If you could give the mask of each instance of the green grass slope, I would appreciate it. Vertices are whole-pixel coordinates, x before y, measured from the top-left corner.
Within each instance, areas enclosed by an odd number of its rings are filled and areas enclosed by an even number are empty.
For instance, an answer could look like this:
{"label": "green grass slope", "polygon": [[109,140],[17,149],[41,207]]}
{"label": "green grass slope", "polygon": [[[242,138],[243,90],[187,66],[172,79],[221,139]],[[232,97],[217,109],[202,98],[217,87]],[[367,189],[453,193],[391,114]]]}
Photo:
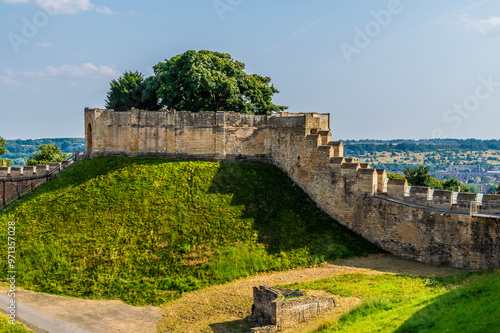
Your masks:
{"label": "green grass slope", "polygon": [[[158,304],[179,296],[183,292],[231,280],[259,272],[313,265],[322,261],[376,253],[380,249],[358,237],[320,211],[304,192],[276,167],[262,164],[218,163],[153,159],[100,158],[80,162],[43,187],[30,197],[0,215],[1,230],[0,241],[6,252],[8,221],[16,221],[16,265],[18,285],[35,291],[90,298],[120,299],[131,304]],[[0,263],[0,277],[6,279],[7,262],[3,259]]]}
{"label": "green grass slope", "polygon": [[327,321],[318,328],[317,332],[397,332],[401,333],[420,332],[500,332],[500,271],[473,273],[456,276],[447,276],[432,278],[387,274],[377,275],[351,274],[311,282],[290,285],[285,287],[325,290],[337,295],[358,297],[364,300],[362,304],[337,320]]}

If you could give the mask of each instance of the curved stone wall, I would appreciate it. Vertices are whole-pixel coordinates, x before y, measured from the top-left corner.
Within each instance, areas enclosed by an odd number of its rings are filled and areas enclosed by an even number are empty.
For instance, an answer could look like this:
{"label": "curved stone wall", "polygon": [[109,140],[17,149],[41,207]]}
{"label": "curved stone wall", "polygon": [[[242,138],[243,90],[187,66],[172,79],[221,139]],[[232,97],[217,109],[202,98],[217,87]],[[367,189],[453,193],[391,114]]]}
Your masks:
{"label": "curved stone wall", "polygon": [[270,116],[245,115],[231,112],[209,112],[199,113],[168,111],[146,111],[134,110],[121,112],[86,108],[85,119],[87,137],[87,157],[106,156],[154,156],[222,161],[246,161],[272,163],[284,170],[293,180],[307,192],[320,208],[342,224],[391,253],[406,258],[434,264],[471,269],[500,269],[500,195],[485,196],[481,203],[476,195],[462,194],[456,195],[449,191],[433,191],[427,188],[409,188],[406,180],[388,179],[386,171],[381,169],[372,169],[369,164],[358,163],[352,159],[343,157],[343,143],[333,140],[329,127],[330,115],[312,113],[296,114],[286,113]]}

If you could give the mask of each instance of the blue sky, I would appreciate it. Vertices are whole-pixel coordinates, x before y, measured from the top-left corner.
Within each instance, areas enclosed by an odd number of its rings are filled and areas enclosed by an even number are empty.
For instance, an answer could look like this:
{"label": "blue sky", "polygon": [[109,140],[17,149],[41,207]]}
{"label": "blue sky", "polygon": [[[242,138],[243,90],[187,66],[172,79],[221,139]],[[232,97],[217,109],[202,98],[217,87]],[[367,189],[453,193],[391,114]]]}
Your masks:
{"label": "blue sky", "polygon": [[148,1],[60,0],[0,0],[0,135],[8,139],[54,137],[83,137],[83,108],[88,107],[103,107],[110,81],[128,70],[137,70],[148,76],[152,74],[152,65],[188,50],[211,50],[228,53],[246,65],[246,71],[270,77],[280,92],[274,99],[274,103],[289,106],[291,112],[310,112],[331,113],[331,129],[335,139],[376,139],[452,137],[457,138],[499,138],[500,120],[500,5],[493,0],[367,0],[363,1],[229,0]]}

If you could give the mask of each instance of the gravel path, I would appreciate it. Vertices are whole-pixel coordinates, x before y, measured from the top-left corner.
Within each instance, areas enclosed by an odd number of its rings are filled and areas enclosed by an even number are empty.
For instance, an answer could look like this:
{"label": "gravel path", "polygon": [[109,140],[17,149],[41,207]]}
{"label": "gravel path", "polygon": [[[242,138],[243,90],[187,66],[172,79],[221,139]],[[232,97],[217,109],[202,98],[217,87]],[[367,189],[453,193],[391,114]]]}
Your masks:
{"label": "gravel path", "polygon": [[[156,332],[156,323],[162,316],[159,308],[150,306],[146,307],[136,307],[125,304],[119,301],[111,301],[89,300],[68,297],[64,297],[45,294],[22,290],[16,291],[16,300],[51,317],[55,318],[75,326],[83,330],[93,333],[138,333],[136,332],[152,333]],[[5,294],[7,290],[5,284],[1,284],[0,291]]]}

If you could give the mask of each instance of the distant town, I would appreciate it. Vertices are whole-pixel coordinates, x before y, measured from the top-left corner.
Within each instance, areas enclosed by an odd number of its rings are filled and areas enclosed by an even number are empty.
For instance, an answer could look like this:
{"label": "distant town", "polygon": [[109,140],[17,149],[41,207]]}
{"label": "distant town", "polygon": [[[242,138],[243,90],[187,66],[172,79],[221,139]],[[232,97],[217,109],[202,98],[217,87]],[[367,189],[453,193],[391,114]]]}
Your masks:
{"label": "distant town", "polygon": [[389,172],[402,175],[405,168],[423,165],[429,169],[429,174],[439,180],[454,178],[469,186],[477,188],[478,193],[493,193],[497,188],[500,181],[500,140],[485,140],[469,139],[465,140],[451,139],[436,139],[432,140],[392,140],[388,141],[366,140],[355,141],[349,140],[344,140],[346,156],[352,156],[360,159],[376,168],[384,168]]}

